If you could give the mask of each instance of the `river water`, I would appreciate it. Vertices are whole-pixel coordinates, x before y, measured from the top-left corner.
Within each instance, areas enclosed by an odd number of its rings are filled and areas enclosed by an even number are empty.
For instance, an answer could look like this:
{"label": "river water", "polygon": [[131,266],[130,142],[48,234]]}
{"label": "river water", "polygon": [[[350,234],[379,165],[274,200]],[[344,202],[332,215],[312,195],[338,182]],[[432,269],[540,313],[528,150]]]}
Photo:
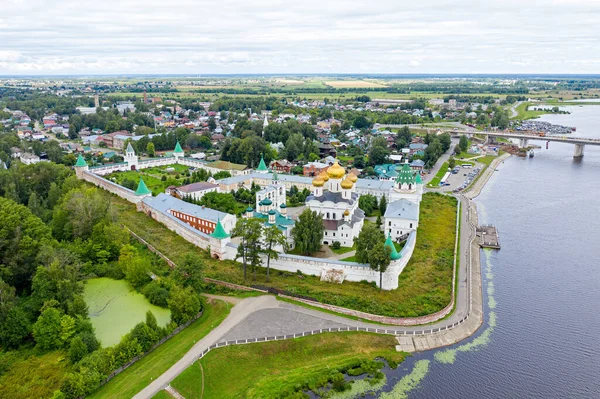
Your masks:
{"label": "river water", "polygon": [[[475,336],[452,347],[416,354],[389,375],[381,398],[600,398],[600,147],[586,147],[583,160],[573,160],[573,145],[551,143],[546,151],[544,142],[534,143],[542,146],[532,159],[511,157],[502,164],[476,200],[480,215],[480,223],[490,223],[498,227],[502,249],[498,251],[482,251],[481,263],[484,281],[485,322]],[[600,106],[564,107],[571,115],[544,115],[541,120],[578,128],[574,136],[600,138]]]}

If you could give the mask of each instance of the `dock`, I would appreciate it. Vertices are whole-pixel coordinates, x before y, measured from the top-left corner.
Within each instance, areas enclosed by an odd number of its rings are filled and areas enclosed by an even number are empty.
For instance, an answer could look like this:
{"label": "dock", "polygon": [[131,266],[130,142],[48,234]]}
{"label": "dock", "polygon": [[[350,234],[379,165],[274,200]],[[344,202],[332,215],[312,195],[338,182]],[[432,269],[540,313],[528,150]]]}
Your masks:
{"label": "dock", "polygon": [[477,235],[479,242],[480,247],[485,248],[500,249],[499,238],[497,230],[495,226],[488,225],[485,225],[477,227]]}

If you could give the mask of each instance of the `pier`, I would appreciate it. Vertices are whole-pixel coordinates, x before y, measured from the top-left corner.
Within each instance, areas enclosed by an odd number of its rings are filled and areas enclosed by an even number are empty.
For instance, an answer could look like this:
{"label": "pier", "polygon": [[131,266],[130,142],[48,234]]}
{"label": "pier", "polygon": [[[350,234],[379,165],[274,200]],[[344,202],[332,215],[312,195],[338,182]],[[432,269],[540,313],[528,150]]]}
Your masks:
{"label": "pier", "polygon": [[478,226],[476,234],[479,239],[479,243],[480,247],[485,248],[500,249],[499,239],[498,234],[496,227],[488,225]]}

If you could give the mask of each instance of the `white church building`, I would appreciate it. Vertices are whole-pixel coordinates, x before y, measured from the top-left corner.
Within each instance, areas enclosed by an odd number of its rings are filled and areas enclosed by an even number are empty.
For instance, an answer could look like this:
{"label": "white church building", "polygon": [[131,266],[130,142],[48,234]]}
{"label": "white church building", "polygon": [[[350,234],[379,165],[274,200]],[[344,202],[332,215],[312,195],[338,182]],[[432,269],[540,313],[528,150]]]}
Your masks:
{"label": "white church building", "polygon": [[355,182],[359,179],[353,174],[346,175],[345,169],[336,162],[312,181],[314,189],[313,194],[306,198],[306,207],[322,215],[325,229],[322,244],[329,245],[337,241],[343,246],[352,247],[354,243],[354,238],[358,236],[364,223],[365,214],[358,206],[359,196],[356,192]]}

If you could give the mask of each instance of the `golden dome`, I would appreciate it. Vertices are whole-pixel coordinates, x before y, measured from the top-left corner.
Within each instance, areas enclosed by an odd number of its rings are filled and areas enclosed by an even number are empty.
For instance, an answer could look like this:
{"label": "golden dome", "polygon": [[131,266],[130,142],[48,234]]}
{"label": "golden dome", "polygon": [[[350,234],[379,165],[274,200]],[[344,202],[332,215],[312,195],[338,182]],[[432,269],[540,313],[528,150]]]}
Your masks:
{"label": "golden dome", "polygon": [[343,214],[345,216],[349,216],[350,214],[349,210],[345,210]]}
{"label": "golden dome", "polygon": [[341,187],[344,189],[351,189],[353,185],[352,181],[351,181],[348,179],[344,179],[341,183]]}
{"label": "golden dome", "polygon": [[322,178],[324,182],[327,182],[329,179],[329,177],[325,171],[323,171],[317,176],[321,178]]}
{"label": "golden dome", "polygon": [[319,176],[312,181],[312,185],[315,187],[322,187],[324,184],[324,180]]}
{"label": "golden dome", "polygon": [[339,165],[338,161],[337,160],[334,164],[327,169],[327,173],[330,178],[338,179],[342,178],[345,174],[345,169]]}
{"label": "golden dome", "polygon": [[356,183],[358,179],[358,177],[353,173],[349,173],[351,174],[348,174],[347,178],[354,183]]}

